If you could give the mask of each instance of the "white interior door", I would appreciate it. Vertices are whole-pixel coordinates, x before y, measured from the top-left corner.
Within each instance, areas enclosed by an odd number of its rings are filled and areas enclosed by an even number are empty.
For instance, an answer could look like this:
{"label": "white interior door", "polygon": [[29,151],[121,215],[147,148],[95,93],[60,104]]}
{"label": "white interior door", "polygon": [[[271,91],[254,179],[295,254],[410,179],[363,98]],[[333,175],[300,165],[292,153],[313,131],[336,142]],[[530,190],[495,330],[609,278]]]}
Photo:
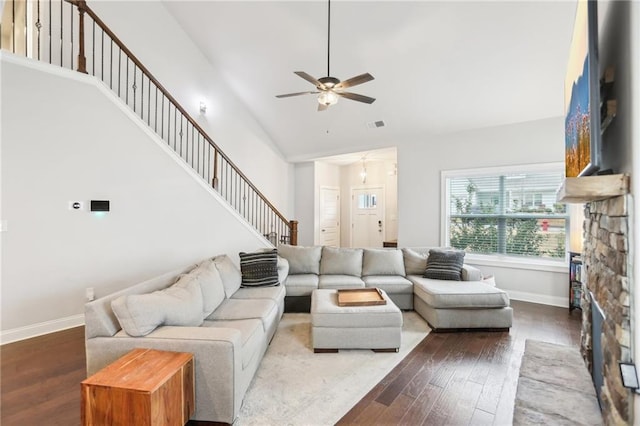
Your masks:
{"label": "white interior door", "polygon": [[331,246],[336,247],[340,247],[340,193],[339,188],[320,187],[319,218],[320,231],[319,240],[321,245]]}
{"label": "white interior door", "polygon": [[353,189],[352,196],[352,236],[351,243],[352,247],[382,247],[384,236],[384,193],[382,187],[374,187],[376,188],[357,189]]}

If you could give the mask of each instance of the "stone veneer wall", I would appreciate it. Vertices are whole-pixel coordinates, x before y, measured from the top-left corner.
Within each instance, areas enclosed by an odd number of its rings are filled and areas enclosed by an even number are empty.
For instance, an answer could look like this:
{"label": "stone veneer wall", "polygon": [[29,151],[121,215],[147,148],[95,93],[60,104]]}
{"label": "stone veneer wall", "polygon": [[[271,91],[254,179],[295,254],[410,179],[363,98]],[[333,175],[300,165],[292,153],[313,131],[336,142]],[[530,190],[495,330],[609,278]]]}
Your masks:
{"label": "stone veneer wall", "polygon": [[631,260],[629,238],[629,208],[632,199],[628,195],[585,204],[585,211],[582,285],[586,286],[581,303],[583,313],[582,320],[581,352],[590,371],[592,371],[592,338],[598,338],[591,335],[591,302],[589,292],[593,293],[594,297],[606,316],[602,329],[601,341],[603,349],[604,363],[603,367],[604,383],[601,392],[603,418],[606,425],[633,424],[632,391],[623,387],[617,361],[627,361],[631,360],[630,299],[629,291],[630,285]]}

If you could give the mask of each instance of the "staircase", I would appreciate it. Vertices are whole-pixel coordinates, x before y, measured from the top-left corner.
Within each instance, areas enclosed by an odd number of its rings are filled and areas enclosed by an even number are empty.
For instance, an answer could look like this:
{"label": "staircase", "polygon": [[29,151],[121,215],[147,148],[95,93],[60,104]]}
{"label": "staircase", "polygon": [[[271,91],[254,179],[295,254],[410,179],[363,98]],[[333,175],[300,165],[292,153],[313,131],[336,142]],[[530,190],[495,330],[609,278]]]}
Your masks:
{"label": "staircase", "polygon": [[6,0],[4,5],[0,27],[0,48],[16,54],[94,76],[102,81],[162,139],[233,207],[242,217],[275,246],[281,243],[297,245],[297,221],[286,219],[258,189],[220,149],[213,140],[126,46],[107,26],[83,0]]}

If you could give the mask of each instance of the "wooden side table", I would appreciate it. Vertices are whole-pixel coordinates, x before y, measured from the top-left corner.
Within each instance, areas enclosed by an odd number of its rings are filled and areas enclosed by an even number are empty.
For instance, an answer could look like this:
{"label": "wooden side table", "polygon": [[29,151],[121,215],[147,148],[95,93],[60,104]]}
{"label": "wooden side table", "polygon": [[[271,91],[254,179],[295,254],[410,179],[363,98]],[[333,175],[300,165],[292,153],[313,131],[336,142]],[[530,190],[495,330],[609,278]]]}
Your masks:
{"label": "wooden side table", "polygon": [[135,349],[85,380],[81,384],[81,412],[83,425],[163,426],[184,425],[195,411],[194,364],[193,355],[189,353],[162,351],[150,349]]}

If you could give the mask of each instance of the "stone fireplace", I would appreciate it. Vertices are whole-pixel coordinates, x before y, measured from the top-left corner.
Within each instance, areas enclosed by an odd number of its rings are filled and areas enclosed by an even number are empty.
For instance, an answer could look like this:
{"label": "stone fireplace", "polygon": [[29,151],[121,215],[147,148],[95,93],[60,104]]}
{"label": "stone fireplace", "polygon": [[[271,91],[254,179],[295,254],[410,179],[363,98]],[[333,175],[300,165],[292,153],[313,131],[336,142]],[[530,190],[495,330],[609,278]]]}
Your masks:
{"label": "stone fireplace", "polygon": [[[632,391],[623,387],[617,361],[631,361],[630,279],[631,265],[629,233],[629,207],[632,202],[630,195],[624,195],[600,201],[588,202],[585,207],[583,262],[584,266],[583,275],[582,319],[581,350],[584,359],[594,379],[594,383],[602,383],[601,389],[596,389],[600,401],[605,424],[633,424]],[[599,308],[602,312],[592,311]],[[592,320],[594,313],[596,320]],[[602,322],[598,324],[600,317]]]}

